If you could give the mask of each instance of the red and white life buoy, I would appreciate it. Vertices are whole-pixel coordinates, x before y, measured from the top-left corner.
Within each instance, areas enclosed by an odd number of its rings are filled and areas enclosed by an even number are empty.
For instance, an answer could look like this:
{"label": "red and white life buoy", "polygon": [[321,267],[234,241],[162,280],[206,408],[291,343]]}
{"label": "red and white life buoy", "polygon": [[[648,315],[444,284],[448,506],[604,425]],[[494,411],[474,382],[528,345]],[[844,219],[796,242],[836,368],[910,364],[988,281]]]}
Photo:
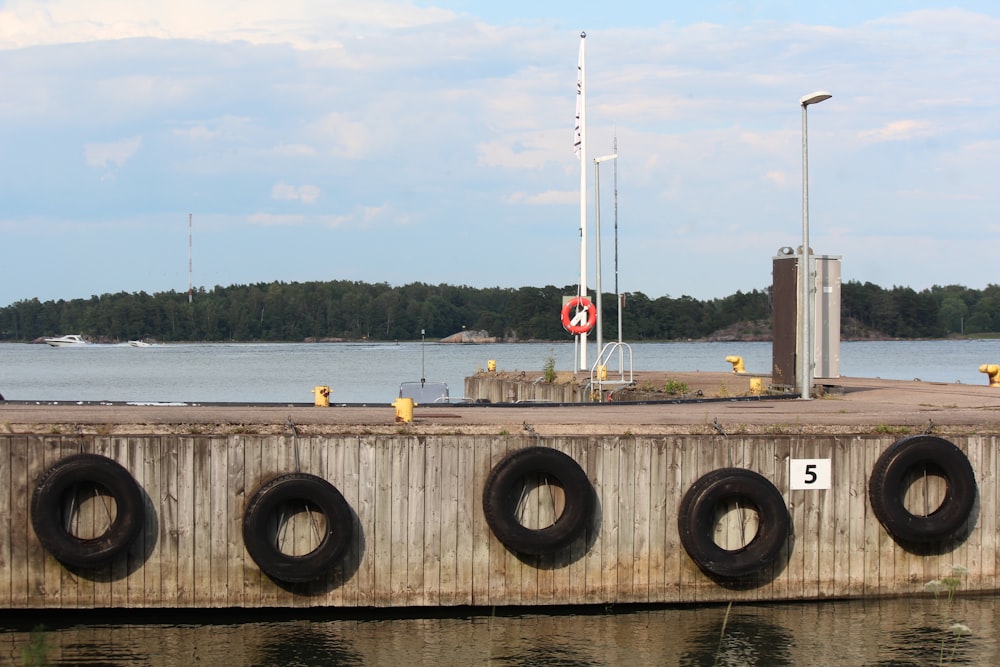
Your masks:
{"label": "red and white life buoy", "polygon": [[[570,334],[581,334],[589,332],[595,326],[597,314],[596,309],[590,300],[585,297],[575,297],[567,302],[563,308],[561,316],[563,326]],[[586,321],[582,318],[586,314]]]}

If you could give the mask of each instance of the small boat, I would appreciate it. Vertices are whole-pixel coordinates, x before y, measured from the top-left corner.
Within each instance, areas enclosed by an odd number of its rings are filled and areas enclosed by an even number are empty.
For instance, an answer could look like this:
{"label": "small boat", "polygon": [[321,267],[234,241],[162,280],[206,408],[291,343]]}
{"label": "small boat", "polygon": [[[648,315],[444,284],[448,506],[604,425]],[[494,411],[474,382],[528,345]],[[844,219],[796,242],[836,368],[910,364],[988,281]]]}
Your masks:
{"label": "small boat", "polygon": [[52,347],[67,347],[88,345],[92,344],[80,335],[72,334],[59,337],[44,338],[45,342]]}
{"label": "small boat", "polygon": [[145,341],[141,340],[129,340],[127,345],[134,347],[151,347],[151,344]]}

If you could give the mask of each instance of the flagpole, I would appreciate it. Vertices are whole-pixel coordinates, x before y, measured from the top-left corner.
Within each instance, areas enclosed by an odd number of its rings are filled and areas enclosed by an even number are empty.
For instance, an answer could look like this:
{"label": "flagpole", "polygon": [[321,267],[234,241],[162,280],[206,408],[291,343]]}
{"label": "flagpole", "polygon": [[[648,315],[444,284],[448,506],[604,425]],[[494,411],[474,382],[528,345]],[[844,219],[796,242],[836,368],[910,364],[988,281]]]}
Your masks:
{"label": "flagpole", "polygon": [[[579,131],[580,187],[580,273],[579,296],[587,299],[587,226],[586,187],[587,183],[586,116],[585,33],[581,31],[578,70],[578,97],[577,104]],[[579,370],[587,370],[587,331],[579,333],[579,345],[580,351]]]}

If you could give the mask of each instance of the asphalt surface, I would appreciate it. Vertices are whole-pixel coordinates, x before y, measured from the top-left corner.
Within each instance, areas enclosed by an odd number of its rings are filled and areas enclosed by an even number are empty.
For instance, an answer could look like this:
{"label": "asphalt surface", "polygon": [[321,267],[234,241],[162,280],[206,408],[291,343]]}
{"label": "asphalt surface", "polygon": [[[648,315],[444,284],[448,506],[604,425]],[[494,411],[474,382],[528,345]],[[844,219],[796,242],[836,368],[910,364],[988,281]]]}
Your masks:
{"label": "asphalt surface", "polygon": [[[1000,433],[1000,387],[943,383],[854,378],[825,381],[823,397],[804,400],[793,396],[763,397],[704,397],[687,400],[648,401],[643,403],[549,404],[532,403],[493,405],[459,404],[416,405],[412,411],[413,422],[399,421],[397,409],[390,404],[335,404],[325,408],[307,404],[157,404],[0,401],[0,433],[70,434],[75,433],[118,434],[188,433],[201,434],[268,433],[305,435],[339,433],[379,434],[383,433],[524,434],[549,435],[691,433],[747,434],[956,432]],[[688,374],[692,383],[716,384],[717,374]]]}

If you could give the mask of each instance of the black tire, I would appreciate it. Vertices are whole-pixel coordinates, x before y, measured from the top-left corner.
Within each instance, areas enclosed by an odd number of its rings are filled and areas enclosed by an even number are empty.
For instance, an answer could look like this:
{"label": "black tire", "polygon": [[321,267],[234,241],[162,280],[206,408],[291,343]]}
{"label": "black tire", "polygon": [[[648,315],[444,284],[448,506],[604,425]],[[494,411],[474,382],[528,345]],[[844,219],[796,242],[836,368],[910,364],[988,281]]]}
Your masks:
{"label": "black tire", "polygon": [[[974,472],[966,455],[954,444],[942,438],[929,435],[917,435],[900,439],[888,448],[875,463],[869,482],[869,500],[873,511],[884,528],[896,541],[911,544],[932,544],[949,540],[959,535],[965,528],[974,508],[978,489]],[[924,468],[935,469],[946,481],[946,490],[941,505],[927,516],[914,515],[907,510],[903,501],[908,481],[914,472]]]}
{"label": "black tire", "polygon": [[[494,466],[486,480],[483,492],[483,509],[486,521],[493,533],[504,546],[514,553],[533,556],[553,554],[563,549],[583,535],[592,523],[595,505],[594,489],[581,466],[569,456],[557,450],[544,447],[530,447],[510,453]],[[517,514],[524,479],[532,475],[542,475],[554,478],[563,489],[565,496],[565,507],[552,525],[538,529],[528,528],[519,521]]]}
{"label": "black tire", "polygon": [[[725,468],[709,472],[694,483],[681,500],[678,518],[678,528],[681,542],[691,559],[705,572],[723,578],[739,578],[755,574],[775,561],[787,544],[791,525],[786,503],[778,489],[768,480],[754,471],[738,468]],[[739,501],[754,509],[758,515],[758,529],[754,537],[743,547],[733,550],[724,549],[715,542],[713,535],[716,524],[716,511],[720,504]]]}
{"label": "black tire", "polygon": [[[128,549],[142,531],[144,520],[144,504],[142,490],[128,471],[118,463],[106,457],[92,454],[77,454],[62,459],[43,473],[36,483],[31,500],[31,521],[35,533],[44,548],[58,560],[68,566],[80,568],[96,568],[106,564]],[[92,539],[81,539],[66,529],[65,496],[81,484],[99,487],[113,497],[116,505],[116,516],[104,533]]]}
{"label": "black tire", "polygon": [[[351,546],[354,530],[352,509],[339,491],[327,481],[314,475],[303,473],[288,473],[270,480],[259,487],[250,498],[243,518],[243,537],[246,548],[252,559],[265,574],[278,581],[293,583],[309,582],[323,576],[341,560]],[[293,555],[283,553],[277,544],[274,532],[275,518],[282,503],[297,503],[317,508],[325,520],[325,531],[316,548],[307,554]]]}

